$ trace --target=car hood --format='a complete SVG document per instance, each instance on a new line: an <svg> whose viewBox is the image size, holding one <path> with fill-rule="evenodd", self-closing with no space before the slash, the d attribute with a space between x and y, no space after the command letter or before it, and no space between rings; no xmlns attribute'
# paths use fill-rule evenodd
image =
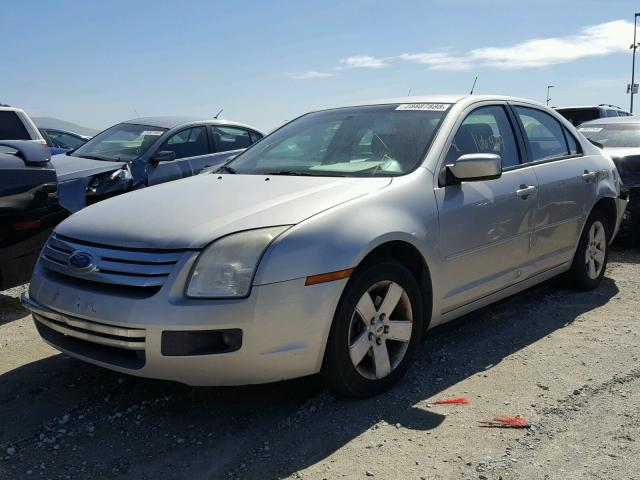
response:
<svg viewBox="0 0 640 480"><path fill-rule="evenodd" d="M129 248L201 248L213 240L233 232L271 226L296 224L322 211L385 187L391 183L391 178L353 178L313 177L211 174L192 177L132 192L95 204L76 213L56 228L58 234L89 242Z"/></svg>
<svg viewBox="0 0 640 480"><path fill-rule="evenodd" d="M622 181L623 186L628 187L636 187L640 186L640 148L605 148L603 151L611 157L615 164Z"/></svg>
<svg viewBox="0 0 640 480"><path fill-rule="evenodd" d="M83 177L90 177L97 174L116 170L125 166L127 162L114 162L98 160L94 160L81 157L70 156L65 154L51 156L51 162L56 170L58 181L63 182Z"/></svg>

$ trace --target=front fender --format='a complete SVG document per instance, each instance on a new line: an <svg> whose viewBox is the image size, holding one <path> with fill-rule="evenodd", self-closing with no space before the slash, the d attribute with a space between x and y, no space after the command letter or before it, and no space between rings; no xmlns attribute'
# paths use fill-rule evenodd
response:
<svg viewBox="0 0 640 480"><path fill-rule="evenodd" d="M393 241L403 241L412 245L421 253L428 265L436 262L439 230L433 189L425 180L430 176L418 173L410 178L395 179L389 187L332 208L306 220L287 231L272 244L263 257L254 280L256 285L273 283L356 267L374 249L385 243Z"/></svg>

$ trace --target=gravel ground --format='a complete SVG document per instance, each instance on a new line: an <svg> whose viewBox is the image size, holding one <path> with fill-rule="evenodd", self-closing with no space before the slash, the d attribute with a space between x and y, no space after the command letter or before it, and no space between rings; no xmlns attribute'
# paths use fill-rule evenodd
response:
<svg viewBox="0 0 640 480"><path fill-rule="evenodd" d="M272 385L240 388L192 388L177 384L127 377L70 359L41 342L26 311L19 306L17 297L26 287L0 292L0 479L42 478L67 479L128 478L133 479L332 479L336 478L433 479L640 479L640 323L640 251L613 251L604 284L595 292L576 294L552 281L472 314L431 334L402 385L379 397L363 401L340 399L323 390L315 377ZM532 429L481 429L479 422L499 415L523 415L532 425ZM465 395L469 405L431 405L434 400Z"/></svg>

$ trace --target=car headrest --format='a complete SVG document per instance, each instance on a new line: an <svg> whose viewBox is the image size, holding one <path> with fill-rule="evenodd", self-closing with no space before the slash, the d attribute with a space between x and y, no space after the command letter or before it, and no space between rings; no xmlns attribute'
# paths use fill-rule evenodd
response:
<svg viewBox="0 0 640 480"><path fill-rule="evenodd" d="M477 123L479 124L470 124L462 125L456 134L455 141L457 148L464 153L488 153L493 152L494 143L493 132L492 128L487 124Z"/></svg>

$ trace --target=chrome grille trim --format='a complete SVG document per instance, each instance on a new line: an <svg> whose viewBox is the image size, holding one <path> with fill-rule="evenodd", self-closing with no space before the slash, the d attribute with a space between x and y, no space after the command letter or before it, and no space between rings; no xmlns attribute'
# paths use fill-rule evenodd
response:
<svg viewBox="0 0 640 480"><path fill-rule="evenodd" d="M122 286L139 287L145 288L154 287L158 288L162 286L185 251L168 250L164 251L139 251L99 245L89 245L82 242L53 235L46 244L40 261L44 267L57 273L79 279ZM68 267L68 260L75 251L89 252L95 259L94 269L88 272L81 272Z"/></svg>
<svg viewBox="0 0 640 480"><path fill-rule="evenodd" d="M30 310L35 320L58 332L68 336L94 343L130 350L144 350L146 343L146 330L137 328L128 328L118 327L65 315L40 306L23 295L21 299L23 304Z"/></svg>

